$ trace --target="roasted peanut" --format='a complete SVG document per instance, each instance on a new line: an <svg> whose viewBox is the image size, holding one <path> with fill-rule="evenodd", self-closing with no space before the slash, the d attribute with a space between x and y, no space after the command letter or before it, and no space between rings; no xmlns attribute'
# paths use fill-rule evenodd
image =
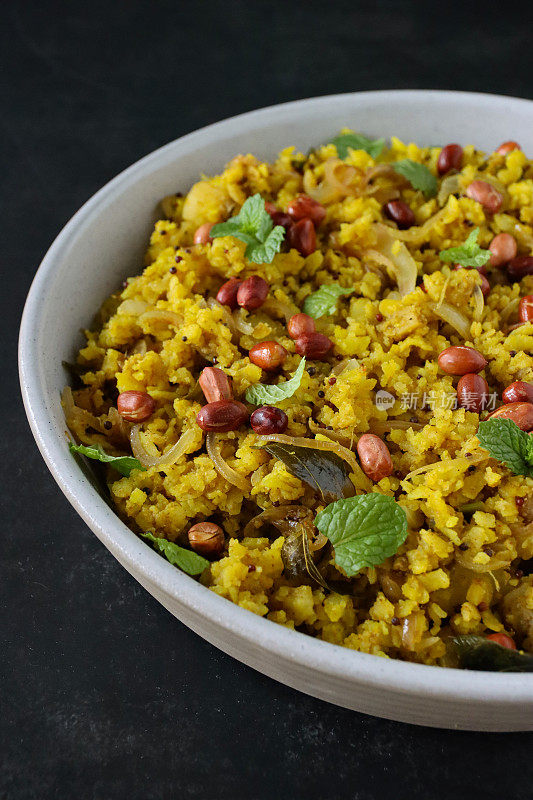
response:
<svg viewBox="0 0 533 800"><path fill-rule="evenodd" d="M290 228L287 235L287 240L290 247L296 249L302 255L306 257L311 254L316 250L316 234L313 222L309 219L303 219L298 222L293 224Z"/></svg>
<svg viewBox="0 0 533 800"><path fill-rule="evenodd" d="M533 384L521 381L515 381L508 386L502 393L502 399L505 404L520 403L526 402L529 403L533 403Z"/></svg>
<svg viewBox="0 0 533 800"><path fill-rule="evenodd" d="M205 432L226 432L238 429L248 418L248 411L242 402L232 400L221 400L209 403L201 408L196 417L197 423Z"/></svg>
<svg viewBox="0 0 533 800"><path fill-rule="evenodd" d="M229 306L233 310L238 307L237 298L237 293L242 283L243 282L236 278L231 278L222 285L218 291L216 299L220 304Z"/></svg>
<svg viewBox="0 0 533 800"><path fill-rule="evenodd" d="M254 432L260 435L265 435L277 433L282 433L286 430L288 423L288 418L286 413L282 410L276 407L270 406L264 406L255 410L251 415L250 422L252 428Z"/></svg>
<svg viewBox="0 0 533 800"><path fill-rule="evenodd" d="M377 436L373 434L363 434L359 439L357 446L357 451L362 469L367 476L374 482L378 482L382 479L391 475L393 471L393 463L387 445Z"/></svg>
<svg viewBox="0 0 533 800"><path fill-rule="evenodd" d="M317 332L312 333L299 336L295 341L295 349L298 354L312 360L323 360L333 347L333 342L326 336Z"/></svg>
<svg viewBox="0 0 533 800"><path fill-rule="evenodd" d="M210 557L218 555L222 552L225 542L224 532L221 527L214 523L206 522L201 522L192 526L188 532L188 537L189 543L192 549L199 554L205 557Z"/></svg>
<svg viewBox="0 0 533 800"><path fill-rule="evenodd" d="M119 394L117 401L117 409L119 413L125 420L133 422L139 422L146 421L153 413L156 405L154 399L146 392L130 390Z"/></svg>
<svg viewBox="0 0 533 800"><path fill-rule="evenodd" d="M391 200L383 206L383 211L386 217L395 222L399 229L406 229L415 224L415 215L411 208L404 202L400 200Z"/></svg>
<svg viewBox="0 0 533 800"><path fill-rule="evenodd" d="M523 322L527 322L533 320L533 295L526 295L520 299L518 312L519 320Z"/></svg>
<svg viewBox="0 0 533 800"><path fill-rule="evenodd" d="M314 319L305 313L301 312L292 316L289 320L287 327L289 335L293 340L297 339L300 336L315 333L316 327Z"/></svg>
<svg viewBox="0 0 533 800"><path fill-rule="evenodd" d="M459 405L467 410L473 411L479 413L487 406L489 398L489 388L485 379L481 376L473 373L462 375L457 386L457 396Z"/></svg>
<svg viewBox="0 0 533 800"><path fill-rule="evenodd" d="M518 649L513 639L508 635L502 632L498 632L496 633L488 634L486 637L487 639L495 642L503 647L513 650Z"/></svg>
<svg viewBox="0 0 533 800"><path fill-rule="evenodd" d="M490 419L496 418L512 420L522 430L528 432L533 430L533 403L529 402L514 402L502 406L495 411L490 415Z"/></svg>
<svg viewBox="0 0 533 800"><path fill-rule="evenodd" d="M487 364L486 359L476 349L465 346L450 346L441 352L438 358L438 362L441 369L447 374L461 376L470 373L479 373Z"/></svg>
<svg viewBox="0 0 533 800"><path fill-rule="evenodd" d="M500 210L503 202L503 197L492 184L486 181L479 180L475 180L466 188L466 195L470 198L480 203L487 212L492 214Z"/></svg>
<svg viewBox="0 0 533 800"><path fill-rule="evenodd" d="M326 216L326 209L318 202L305 194L298 194L289 204L287 210L288 215L294 220L297 221L307 218L311 220L315 226L319 226Z"/></svg>
<svg viewBox="0 0 533 800"><path fill-rule="evenodd" d="M480 286L482 294L486 299L491 290L491 286L489 281L486 275L480 270L481 283Z"/></svg>
<svg viewBox="0 0 533 800"><path fill-rule="evenodd" d="M500 155L506 155L511 152L518 149L519 150L521 149L520 145L514 141L506 141L497 148L495 152Z"/></svg>
<svg viewBox="0 0 533 800"><path fill-rule="evenodd" d="M509 261L506 268L510 278L517 281L528 275L533 275L533 256L518 256Z"/></svg>
<svg viewBox="0 0 533 800"><path fill-rule="evenodd" d="M439 175L443 175L452 169L460 170L463 154L463 148L458 144L449 144L443 147L437 161L437 168Z"/></svg>
<svg viewBox="0 0 533 800"><path fill-rule="evenodd" d="M516 256L517 250L517 244L515 239L510 233L500 233L493 238L489 246L490 254L490 264L495 267L499 267L508 262Z"/></svg>
<svg viewBox="0 0 533 800"><path fill-rule="evenodd" d="M219 368L215 367L207 367L202 370L198 380L207 402L208 403L216 402L222 400L231 400L233 396L229 379L227 375Z"/></svg>
<svg viewBox="0 0 533 800"><path fill-rule="evenodd" d="M210 232L214 225L214 223L204 223L196 229L193 240L195 244L203 244L210 243L213 241L210 236Z"/></svg>
<svg viewBox="0 0 533 800"><path fill-rule="evenodd" d="M265 209L272 219L274 225L280 225L287 230L293 223L293 219L286 213L280 210L271 202L267 201L265 204Z"/></svg>
<svg viewBox="0 0 533 800"><path fill-rule="evenodd" d="M237 301L238 305L248 310L254 310L260 307L265 301L269 292L269 286L263 278L254 275L243 281L237 292Z"/></svg>
<svg viewBox="0 0 533 800"><path fill-rule="evenodd" d="M273 341L267 341L254 345L249 352L249 359L256 365L267 371L275 371L281 367L285 361L288 355L287 351L280 343Z"/></svg>

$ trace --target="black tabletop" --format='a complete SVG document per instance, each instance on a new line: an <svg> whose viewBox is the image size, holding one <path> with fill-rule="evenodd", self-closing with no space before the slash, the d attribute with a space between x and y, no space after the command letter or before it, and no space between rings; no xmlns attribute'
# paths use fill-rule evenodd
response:
<svg viewBox="0 0 533 800"><path fill-rule="evenodd" d="M2 68L1 184L2 266L2 341L7 378L0 389L3 524L1 569L2 629L0 740L0 798L93 798L99 800L170 798L323 798L373 800L384 798L522 798L531 797L533 737L529 734L476 734L417 728L349 712L295 692L255 672L213 648L174 619L129 576L95 538L60 493L34 445L19 398L15 356L17 332L22 305L35 269L55 235L78 207L116 173L156 147L207 123L272 103L327 93L385 88L455 88L532 96L531 19L496 4L449 4L239 0L45 2L41 0L3 2L0 32Z"/></svg>

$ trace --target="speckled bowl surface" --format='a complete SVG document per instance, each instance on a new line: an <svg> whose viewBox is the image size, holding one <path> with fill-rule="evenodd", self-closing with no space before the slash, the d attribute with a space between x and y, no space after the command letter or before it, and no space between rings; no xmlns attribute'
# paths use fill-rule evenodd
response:
<svg viewBox="0 0 533 800"><path fill-rule="evenodd" d="M173 567L124 525L93 487L67 449L59 394L66 380L61 360L71 360L81 343L79 328L89 324L97 308L125 277L142 270L142 257L156 214L157 202L168 193L187 190L202 172L217 173L234 154L250 152L269 160L282 148L292 144L303 151L332 137L345 124L374 137L395 135L421 144L470 143L490 150L504 140L517 139L525 151L533 154L533 101L481 94L425 91L381 91L315 98L263 109L226 120L183 137L145 157L111 181L81 208L57 237L40 266L28 296L20 331L20 378L27 415L40 451L59 486L91 529L122 564L169 611L204 638L241 661L283 683L333 703L381 717L429 726L490 731L533 730L533 674L502 674L454 670L418 665L357 653L284 628L233 605Z"/></svg>

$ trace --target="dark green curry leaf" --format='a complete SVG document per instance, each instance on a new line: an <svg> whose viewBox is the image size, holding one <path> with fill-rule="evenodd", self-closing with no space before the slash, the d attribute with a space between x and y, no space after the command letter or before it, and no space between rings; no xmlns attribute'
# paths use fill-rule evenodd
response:
<svg viewBox="0 0 533 800"><path fill-rule="evenodd" d="M355 490L349 477L350 471L349 465L335 453L303 446L276 442L267 442L263 447L269 453L283 462L291 473L318 491L326 502L352 496Z"/></svg>
<svg viewBox="0 0 533 800"><path fill-rule="evenodd" d="M533 436L521 430L513 420L495 418L480 422L477 437L481 445L489 452L492 457L506 465L514 474L533 478Z"/></svg>
<svg viewBox="0 0 533 800"><path fill-rule="evenodd" d="M124 476L128 477L133 469L144 471L146 470L137 459L131 456L112 456L106 453L101 445L92 446L76 445L69 443L70 452L84 455L90 459L99 461L107 464Z"/></svg>
<svg viewBox="0 0 533 800"><path fill-rule="evenodd" d="M156 549L173 565L179 568L188 574L193 576L201 574L209 565L209 561L196 553L180 546L163 538L157 537L148 532L140 534L141 536L151 542Z"/></svg>
<svg viewBox="0 0 533 800"><path fill-rule="evenodd" d="M472 635L455 636L449 641L459 660L459 667L466 669L505 672L533 672L533 655L506 648L499 644L482 636Z"/></svg>
<svg viewBox="0 0 533 800"><path fill-rule="evenodd" d="M407 518L405 512L393 498L377 493L368 494L339 500L329 505L316 516L315 523L317 527L331 542L335 551L335 563L351 578L364 568L380 564L388 557L394 555L407 536Z"/></svg>

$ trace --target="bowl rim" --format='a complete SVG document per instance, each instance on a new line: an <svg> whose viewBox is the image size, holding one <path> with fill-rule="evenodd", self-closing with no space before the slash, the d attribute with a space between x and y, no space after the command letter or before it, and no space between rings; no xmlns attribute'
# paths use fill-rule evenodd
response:
<svg viewBox="0 0 533 800"><path fill-rule="evenodd" d="M404 694L422 694L429 698L453 701L469 701L520 706L533 700L533 676L528 674L479 672L438 667L378 657L329 643L287 628L252 613L221 597L171 565L127 527L90 485L51 425L44 399L38 354L39 330L42 319L40 298L65 250L76 236L80 226L89 224L95 212L121 194L122 189L140 177L203 145L213 144L219 136L243 125L252 132L280 113L297 116L304 108L308 111L316 107L323 112L340 101L365 102L374 100L420 105L433 96L462 105L479 102L497 107L503 102L512 106L533 109L533 102L526 99L483 93L431 90L384 90L327 95L278 104L234 116L201 128L156 149L121 172L87 200L62 229L46 253L30 287L22 316L19 340L19 371L22 396L28 420L38 447L55 480L71 504L91 529L130 572L138 572L146 582L154 585L196 613L200 617L241 638L301 667L309 668L326 676Z"/></svg>

